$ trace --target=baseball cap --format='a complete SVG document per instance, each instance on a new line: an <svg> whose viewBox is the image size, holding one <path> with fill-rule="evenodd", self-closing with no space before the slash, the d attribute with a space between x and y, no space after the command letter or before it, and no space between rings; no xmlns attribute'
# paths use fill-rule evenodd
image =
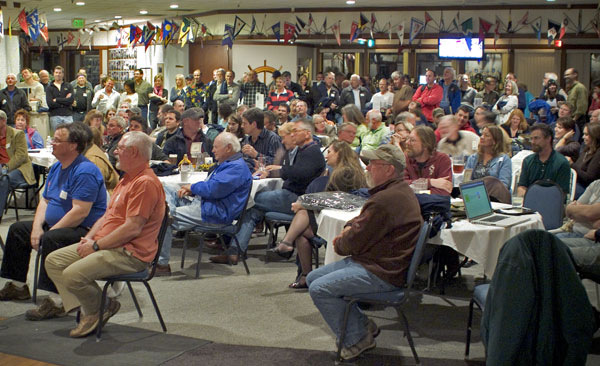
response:
<svg viewBox="0 0 600 366"><path fill-rule="evenodd" d="M193 80L194 78L192 74L187 74L189 75L185 76L185 80Z"/></svg>
<svg viewBox="0 0 600 366"><path fill-rule="evenodd" d="M131 112L138 115L141 115L142 113L140 108L136 106L132 106L127 109L126 112Z"/></svg>
<svg viewBox="0 0 600 366"><path fill-rule="evenodd" d="M389 144L379 146L376 150L365 150L361 151L360 159L365 163L368 164L370 160L382 160L387 162L391 164L395 167L396 171L403 171L406 166L406 159L404 154L402 150L398 147L394 145Z"/></svg>
<svg viewBox="0 0 600 366"><path fill-rule="evenodd" d="M433 117L441 117L445 115L444 110L441 108L435 108L432 113Z"/></svg>

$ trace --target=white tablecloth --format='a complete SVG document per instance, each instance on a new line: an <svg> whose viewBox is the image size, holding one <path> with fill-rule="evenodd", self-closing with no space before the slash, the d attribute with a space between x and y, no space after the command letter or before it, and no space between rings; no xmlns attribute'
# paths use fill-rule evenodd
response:
<svg viewBox="0 0 600 366"><path fill-rule="evenodd" d="M479 263L485 275L491 278L495 269L500 250L505 242L510 238L528 229L544 229L541 215L537 214L527 215L529 220L520 224L506 228L483 225L473 224L465 220L454 222L452 228L441 230L436 237L430 239L427 243L448 246ZM316 216L319 226L317 234L328 242L325 257L325 265L343 258L335 253L331 244L333 238L341 232L345 223L359 214L360 210L348 212L336 210L324 210ZM493 209L509 207L510 205L492 203Z"/></svg>
<svg viewBox="0 0 600 366"><path fill-rule="evenodd" d="M254 206L254 198L256 194L262 191L270 191L282 188L283 180L279 178L265 178L267 179L253 180L252 191L247 208L250 208ZM180 174L161 177L158 179L165 185L176 185L180 186L186 184L194 183L205 180L208 174L207 172L192 172L189 182L182 182Z"/></svg>
<svg viewBox="0 0 600 366"><path fill-rule="evenodd" d="M52 166L57 160L55 156L52 153L50 149L45 148L37 150L31 150L27 153L31 159L33 164L39 165L48 168Z"/></svg>

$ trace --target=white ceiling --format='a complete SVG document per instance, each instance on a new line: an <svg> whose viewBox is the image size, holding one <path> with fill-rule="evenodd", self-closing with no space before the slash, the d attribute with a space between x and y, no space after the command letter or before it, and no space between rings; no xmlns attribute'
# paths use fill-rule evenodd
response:
<svg viewBox="0 0 600 366"><path fill-rule="evenodd" d="M293 1L253 0L223 0L219 1L209 0L143 0L139 1L123 0L83 0L86 4L80 7L75 4L76 0L25 0L17 1L22 8L14 8L14 0L6 0L7 5L2 7L6 23L11 16L14 22L18 13L23 7L28 11L35 8L41 13L46 13L50 29L65 28L71 28L71 19L76 18L84 18L87 25L95 24L97 20L103 23L112 23L117 15L123 16L119 23L124 24L146 20L161 19L168 17L172 18L183 15L218 10L251 9L257 12L264 9L281 8L290 8L295 6L318 9L325 7L336 7L347 8L352 7L345 4L345 0L304 0L300 3ZM545 5L551 8L557 4L563 5L570 4L598 4L598 0L579 0L575 1L559 0L552 2L541 0L462 0L450 3L446 0L422 0L418 2L411 0L356 0L354 7L376 7L429 6L433 8L445 6L472 6L491 5L504 6ZM180 8L174 10L169 8L169 4L178 4ZM148 15L140 15L139 10L148 10ZM62 8L62 12L55 12L53 8Z"/></svg>

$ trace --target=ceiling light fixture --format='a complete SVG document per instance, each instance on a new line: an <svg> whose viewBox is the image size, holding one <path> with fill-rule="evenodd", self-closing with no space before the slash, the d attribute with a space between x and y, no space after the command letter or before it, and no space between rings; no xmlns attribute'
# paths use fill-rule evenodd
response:
<svg viewBox="0 0 600 366"><path fill-rule="evenodd" d="M356 1L354 0L347 0L346 3L348 5L354 5Z"/></svg>
<svg viewBox="0 0 600 366"><path fill-rule="evenodd" d="M123 17L118 15L113 18L117 19L121 19Z"/></svg>
<svg viewBox="0 0 600 366"><path fill-rule="evenodd" d="M77 6L84 6L85 4L85 2L80 1L75 3Z"/></svg>
<svg viewBox="0 0 600 366"><path fill-rule="evenodd" d="M148 11L146 10L141 10L139 13L143 15L149 14L148 13Z"/></svg>
<svg viewBox="0 0 600 366"><path fill-rule="evenodd" d="M176 9L180 6L177 4L171 4L170 7L172 9Z"/></svg>
<svg viewBox="0 0 600 366"><path fill-rule="evenodd" d="M53 9L55 12L59 12L63 10L60 8L55 8Z"/></svg>
<svg viewBox="0 0 600 366"><path fill-rule="evenodd" d="M94 22L99 23L97 22L101 22L101 20L94 20Z"/></svg>

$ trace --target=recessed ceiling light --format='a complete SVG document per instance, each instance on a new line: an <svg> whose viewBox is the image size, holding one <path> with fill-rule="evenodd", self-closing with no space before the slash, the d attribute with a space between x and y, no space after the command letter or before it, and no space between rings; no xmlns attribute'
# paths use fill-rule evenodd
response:
<svg viewBox="0 0 600 366"><path fill-rule="evenodd" d="M170 7L172 9L176 9L180 6L177 4L171 4Z"/></svg>
<svg viewBox="0 0 600 366"><path fill-rule="evenodd" d="M121 19L122 17L118 15L113 18L117 19Z"/></svg>
<svg viewBox="0 0 600 366"><path fill-rule="evenodd" d="M55 8L53 9L55 12L59 12L63 10L60 8Z"/></svg>
<svg viewBox="0 0 600 366"><path fill-rule="evenodd" d="M99 23L97 22L101 22L101 20L94 20L94 22Z"/></svg>
<svg viewBox="0 0 600 366"><path fill-rule="evenodd" d="M80 1L75 3L77 6L84 6L85 4L85 2Z"/></svg>
<svg viewBox="0 0 600 366"><path fill-rule="evenodd" d="M347 0L346 3L348 5L353 5L355 4L355 0Z"/></svg>
<svg viewBox="0 0 600 366"><path fill-rule="evenodd" d="M147 14L149 12L145 10L141 10L139 13L143 15Z"/></svg>

